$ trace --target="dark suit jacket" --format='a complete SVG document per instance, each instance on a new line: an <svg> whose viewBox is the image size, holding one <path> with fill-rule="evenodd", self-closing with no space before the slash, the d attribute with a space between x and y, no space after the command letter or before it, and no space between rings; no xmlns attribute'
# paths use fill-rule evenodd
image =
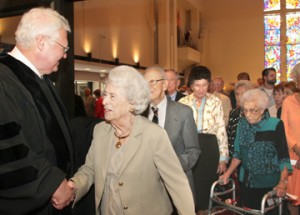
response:
<svg viewBox="0 0 300 215"><path fill-rule="evenodd" d="M71 133L73 138L74 148L74 164L76 172L78 168L85 163L85 159L91 144L93 137L93 132L95 125L99 123L104 120L94 117L75 117L70 121ZM88 193L77 203L73 209L73 215L95 215L95 193L94 186L92 186Z"/></svg>
<svg viewBox="0 0 300 215"><path fill-rule="evenodd" d="M178 90L175 98L175 101L179 101L180 99L186 96L186 95L182 93L181 94Z"/></svg>
<svg viewBox="0 0 300 215"><path fill-rule="evenodd" d="M45 80L42 84L40 78L26 65L10 56L7 56L0 59L0 99L2 103L0 107L0 151L5 157L0 155L0 214L12 214L16 215L21 214L53 214L49 211L56 211L52 206L50 200L52 195L66 176L66 172L71 175L73 171L73 149L68 122L64 108L51 82L45 76Z"/></svg>

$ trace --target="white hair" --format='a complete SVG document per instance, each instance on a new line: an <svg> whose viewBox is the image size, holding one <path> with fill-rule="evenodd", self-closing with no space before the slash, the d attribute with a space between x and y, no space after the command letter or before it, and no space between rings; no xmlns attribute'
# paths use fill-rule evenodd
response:
<svg viewBox="0 0 300 215"><path fill-rule="evenodd" d="M64 17L54 10L50 8L34 8L24 14L21 19L15 33L15 37L17 44L18 44L25 48L29 48L33 43L35 38L39 35L44 35L54 38L52 39L57 39L59 36L59 30L63 29L70 33L71 31L68 21Z"/></svg>
<svg viewBox="0 0 300 215"><path fill-rule="evenodd" d="M256 107L262 110L266 110L268 108L269 104L270 103L269 98L266 93L261 90L262 89L257 89L246 90L248 91L244 92L241 98L241 107L243 107L245 102L254 102Z"/></svg>
<svg viewBox="0 0 300 215"><path fill-rule="evenodd" d="M148 67L145 71L146 74L148 71L155 71L159 72L160 76L162 79L166 79L166 75L164 69L160 68L162 67L156 66L150 66L152 67Z"/></svg>
<svg viewBox="0 0 300 215"><path fill-rule="evenodd" d="M255 88L254 87L253 85L250 81L246 80L240 80L236 82L234 87L235 89L234 88L235 92L239 87L243 87L247 90Z"/></svg>
<svg viewBox="0 0 300 215"><path fill-rule="evenodd" d="M118 88L120 88L124 95L126 97L130 104L134 105L134 114L141 114L147 107L150 101L150 89L148 84L144 78L135 68L128 66L119 66L110 70L109 73L106 83Z"/></svg>

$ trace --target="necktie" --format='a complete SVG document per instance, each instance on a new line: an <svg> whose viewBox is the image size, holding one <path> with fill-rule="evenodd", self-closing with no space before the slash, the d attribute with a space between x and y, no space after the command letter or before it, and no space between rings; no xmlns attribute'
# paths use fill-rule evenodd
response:
<svg viewBox="0 0 300 215"><path fill-rule="evenodd" d="M158 108L156 107L152 107L152 112L153 110L154 115L152 119L152 123L153 122L157 124L158 124Z"/></svg>

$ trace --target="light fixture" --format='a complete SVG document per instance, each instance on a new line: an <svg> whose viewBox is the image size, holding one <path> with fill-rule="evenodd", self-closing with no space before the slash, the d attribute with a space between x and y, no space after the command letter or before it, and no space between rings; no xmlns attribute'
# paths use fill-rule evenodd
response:
<svg viewBox="0 0 300 215"><path fill-rule="evenodd" d="M136 68L140 68L140 62L136 62Z"/></svg>
<svg viewBox="0 0 300 215"><path fill-rule="evenodd" d="M88 60L91 61L92 59L92 53L90 52L88 52L87 55Z"/></svg>
<svg viewBox="0 0 300 215"><path fill-rule="evenodd" d="M114 58L115 65L119 65L119 58Z"/></svg>
<svg viewBox="0 0 300 215"><path fill-rule="evenodd" d="M102 72L99 74L100 78L104 78L106 75L106 73L102 73Z"/></svg>

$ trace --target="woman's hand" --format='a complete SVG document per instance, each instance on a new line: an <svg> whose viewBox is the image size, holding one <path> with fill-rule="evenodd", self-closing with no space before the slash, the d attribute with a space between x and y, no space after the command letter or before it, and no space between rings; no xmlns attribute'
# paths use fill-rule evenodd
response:
<svg viewBox="0 0 300 215"><path fill-rule="evenodd" d="M287 181L285 180L280 180L278 184L274 189L275 191L276 189L276 195L279 197L284 197L286 194L287 185Z"/></svg>
<svg viewBox="0 0 300 215"><path fill-rule="evenodd" d="M224 173L225 172L227 168L226 163L226 161L220 161L218 167L217 173L220 174Z"/></svg>
<svg viewBox="0 0 300 215"><path fill-rule="evenodd" d="M220 179L218 180L220 185L224 185L228 183L229 182L228 178L229 180L229 174L228 176L227 172L226 172L218 178Z"/></svg>
<svg viewBox="0 0 300 215"><path fill-rule="evenodd" d="M299 158L300 156L300 143L299 145L298 143L294 145L292 149L298 156Z"/></svg>

